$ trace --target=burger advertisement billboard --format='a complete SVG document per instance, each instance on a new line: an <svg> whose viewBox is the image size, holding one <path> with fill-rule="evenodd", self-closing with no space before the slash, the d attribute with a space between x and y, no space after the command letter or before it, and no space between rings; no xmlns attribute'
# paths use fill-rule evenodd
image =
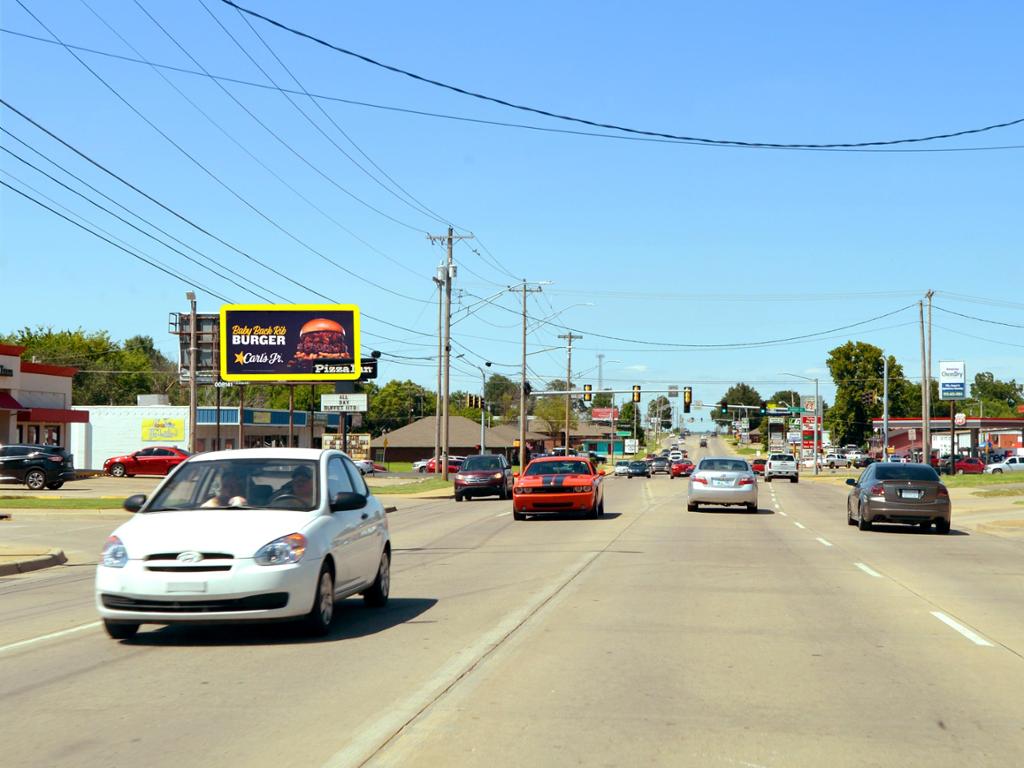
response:
<svg viewBox="0 0 1024 768"><path fill-rule="evenodd" d="M359 309L354 305L223 305L220 314L220 378L229 381L323 381L356 380L360 378Z"/></svg>

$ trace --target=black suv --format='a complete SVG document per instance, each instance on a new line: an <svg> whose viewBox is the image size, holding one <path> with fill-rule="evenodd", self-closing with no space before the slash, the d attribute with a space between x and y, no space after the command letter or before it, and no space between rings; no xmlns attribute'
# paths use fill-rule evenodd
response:
<svg viewBox="0 0 1024 768"><path fill-rule="evenodd" d="M30 490L40 490L45 487L54 490L59 489L66 481L75 479L73 455L62 447L25 444L0 445L0 482L13 482L24 483Z"/></svg>

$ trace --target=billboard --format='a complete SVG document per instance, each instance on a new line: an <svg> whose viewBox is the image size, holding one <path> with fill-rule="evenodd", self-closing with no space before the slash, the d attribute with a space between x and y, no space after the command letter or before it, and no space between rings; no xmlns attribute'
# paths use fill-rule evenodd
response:
<svg viewBox="0 0 1024 768"><path fill-rule="evenodd" d="M595 421L608 421L619 418L619 412L618 408L606 407L596 407L591 409L591 418Z"/></svg>
<svg viewBox="0 0 1024 768"><path fill-rule="evenodd" d="M141 440L145 442L179 442L185 439L185 420L181 418L151 418L142 420L141 427Z"/></svg>
<svg viewBox="0 0 1024 768"><path fill-rule="evenodd" d="M223 305L220 314L220 374L222 379L232 381L324 381L359 380L361 371L360 352L359 308L354 305L333 305Z"/></svg>
<svg viewBox="0 0 1024 768"><path fill-rule="evenodd" d="M967 398L966 385L966 369L964 361L939 361L939 387L941 400L963 400Z"/></svg>

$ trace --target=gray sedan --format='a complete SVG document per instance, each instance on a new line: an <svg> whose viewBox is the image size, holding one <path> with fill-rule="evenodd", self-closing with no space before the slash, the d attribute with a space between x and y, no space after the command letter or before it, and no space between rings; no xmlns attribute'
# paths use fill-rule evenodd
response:
<svg viewBox="0 0 1024 768"><path fill-rule="evenodd" d="M934 522L937 534L949 534L951 519L951 505L948 491L933 468L925 464L904 464L876 463L868 466L856 481L851 478L845 482L852 486L847 503L847 521L849 525L857 525L860 530L869 530L876 522L917 524L927 531Z"/></svg>
<svg viewBox="0 0 1024 768"><path fill-rule="evenodd" d="M758 507L758 493L756 477L746 460L728 457L708 457L700 460L690 479L687 507L689 511L697 511L700 504L745 506L749 512L756 512Z"/></svg>

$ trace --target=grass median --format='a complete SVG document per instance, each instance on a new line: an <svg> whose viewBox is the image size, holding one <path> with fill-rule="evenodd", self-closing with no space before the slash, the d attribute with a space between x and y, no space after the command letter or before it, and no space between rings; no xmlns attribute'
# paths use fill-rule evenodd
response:
<svg viewBox="0 0 1024 768"><path fill-rule="evenodd" d="M418 493L437 490L452 487L452 482L437 478L428 478L430 479L412 481L407 483L387 484L376 484L371 481L367 483L375 495L401 495Z"/></svg>
<svg viewBox="0 0 1024 768"><path fill-rule="evenodd" d="M942 482L948 487L984 487L998 485L1019 484L1024 486L1024 477L1018 474L1001 474L941 475Z"/></svg>
<svg viewBox="0 0 1024 768"><path fill-rule="evenodd" d="M125 497L101 498L51 498L0 496L0 509L72 509L95 510L120 510Z"/></svg>

